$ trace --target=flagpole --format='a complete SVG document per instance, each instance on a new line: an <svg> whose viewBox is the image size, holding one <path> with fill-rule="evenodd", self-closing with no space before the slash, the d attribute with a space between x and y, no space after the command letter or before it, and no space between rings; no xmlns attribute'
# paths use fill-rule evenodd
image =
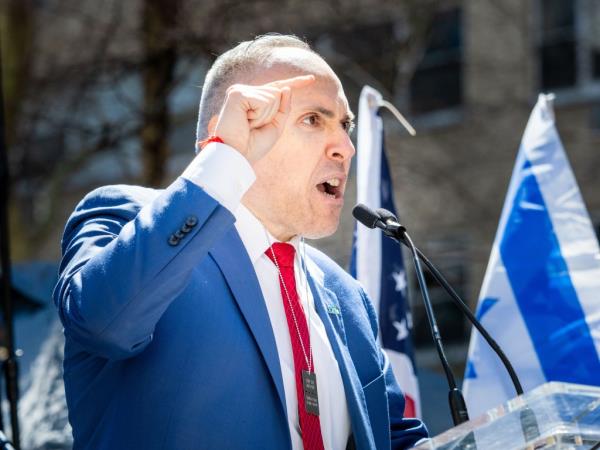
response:
<svg viewBox="0 0 600 450"><path fill-rule="evenodd" d="M20 449L19 428L17 407L18 397L18 383L17 378L18 368L14 350L13 312L11 294L11 269L10 264L8 210L10 180L9 175L7 149L5 135L5 124L4 109L1 41L0 43L0 267L2 271L1 299L6 337L6 353L4 363L7 396L9 403L12 434L12 440L16 449ZM3 428L3 422L0 421L0 428ZM2 448L6 448L3 444Z"/></svg>
<svg viewBox="0 0 600 450"><path fill-rule="evenodd" d="M416 136L416 132L414 128L408 121L393 104L385 100L381 99L378 106L388 109L394 116L405 128L411 136Z"/></svg>

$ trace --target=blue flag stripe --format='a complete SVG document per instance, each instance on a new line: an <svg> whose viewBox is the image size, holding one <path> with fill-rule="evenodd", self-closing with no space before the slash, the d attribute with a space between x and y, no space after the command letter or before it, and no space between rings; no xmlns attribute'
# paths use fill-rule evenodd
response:
<svg viewBox="0 0 600 450"><path fill-rule="evenodd" d="M527 160L522 169L526 174L516 193L513 206L506 224L504 235L500 244L500 252L518 305L532 340L547 381L557 380L576 383L597 385L600 372L600 363L589 328L572 282L567 265L562 255L559 242L553 230L553 226L537 181ZM543 268L535 261L543 261Z"/></svg>

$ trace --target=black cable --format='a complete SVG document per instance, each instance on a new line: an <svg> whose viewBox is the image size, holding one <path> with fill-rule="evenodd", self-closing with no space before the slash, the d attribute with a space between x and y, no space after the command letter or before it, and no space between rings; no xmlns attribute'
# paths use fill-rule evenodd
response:
<svg viewBox="0 0 600 450"><path fill-rule="evenodd" d="M415 247L419 256L434 278L446 291L450 296L454 302L467 317L474 327L475 327L501 360L507 371L518 395L523 395L523 389L519 379L512 365L496 341L491 337L487 331L481 324L466 304L455 291L445 278L439 271L426 257L419 249Z"/></svg>
<svg viewBox="0 0 600 450"><path fill-rule="evenodd" d="M431 302L418 255L414 245L407 233L404 234L407 245L411 251L411 255L415 266L415 270L422 295L424 299L424 304L427 317L434 342L437 351L450 386L453 389L457 387L455 379L444 352L442 341L434 314L431 306Z"/></svg>
<svg viewBox="0 0 600 450"><path fill-rule="evenodd" d="M438 355L447 378L450 390L449 393L449 403L454 425L458 425L469 420L467 409L462 393L458 388L452 371L447 360L443 347L442 341L432 307L418 252L407 232L405 230L402 234L407 245L410 249L413 260L415 266L415 270L424 302L427 317L430 329Z"/></svg>
<svg viewBox="0 0 600 450"><path fill-rule="evenodd" d="M0 266L2 270L2 280L1 295L6 335L6 348L7 354L4 362L7 396L9 402L12 438L16 450L20 448L18 413L17 407L18 397L18 365L15 357L14 344L13 315L11 292L11 269L10 264L8 218L9 187L10 183L5 135L4 106L2 83L2 59L0 50Z"/></svg>

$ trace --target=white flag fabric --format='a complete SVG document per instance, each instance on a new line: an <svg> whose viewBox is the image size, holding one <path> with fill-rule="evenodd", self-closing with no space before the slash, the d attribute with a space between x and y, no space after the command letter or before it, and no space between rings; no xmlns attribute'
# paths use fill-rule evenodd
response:
<svg viewBox="0 0 600 450"><path fill-rule="evenodd" d="M413 348L411 336L412 322L406 294L406 275L400 246L388 238L382 240L382 233L359 224L356 229L350 271L362 284L373 302L379 317L380 331L380 342L390 360L395 376L405 395L405 417L420 417L420 406L418 384L415 373ZM359 102L357 160L357 202L365 204L374 209L382 207L395 213L390 173L383 145L383 133L382 120L378 113L379 103L382 98L381 94L370 87L366 86L362 90Z"/></svg>
<svg viewBox="0 0 600 450"><path fill-rule="evenodd" d="M502 347L513 364L526 392L548 381L560 381L600 386L600 251L594 230L556 129L550 96L540 95L524 132L478 302L477 316ZM475 417L515 396L515 391L505 370L497 358L477 332L473 329L463 388L471 418Z"/></svg>

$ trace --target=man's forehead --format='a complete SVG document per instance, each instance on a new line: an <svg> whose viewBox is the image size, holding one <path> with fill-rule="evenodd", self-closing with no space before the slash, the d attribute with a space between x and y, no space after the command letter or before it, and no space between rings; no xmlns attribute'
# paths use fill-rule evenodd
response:
<svg viewBox="0 0 600 450"><path fill-rule="evenodd" d="M316 94L320 91L327 100L337 99L339 106L352 116L347 100L340 81L336 74L320 56L301 48L276 48L269 57L252 75L252 80L250 84L256 85L268 83L277 80L291 78L297 76L310 74L315 75L316 79L314 83L304 88L299 89L293 97L293 103L302 108L315 102L311 95L302 95L302 93L311 94Z"/></svg>
<svg viewBox="0 0 600 450"><path fill-rule="evenodd" d="M338 117L352 120L354 116L343 93L336 95L320 95L316 96L310 95L300 95L292 96L292 109L298 111L298 112L311 111L319 112L324 116L332 119ZM314 93L315 89L310 87L306 87L305 90Z"/></svg>
<svg viewBox="0 0 600 450"><path fill-rule="evenodd" d="M341 84L336 74L324 60L318 55L310 51L300 48L282 47L271 49L269 55L263 59L260 63L254 66L252 70L243 76L246 80L245 82L253 85L264 84L279 79L283 79L301 75L313 74L318 79L327 79L341 86Z"/></svg>
<svg viewBox="0 0 600 450"><path fill-rule="evenodd" d="M294 71L299 71L308 72L317 76L329 76L337 78L334 72L328 64L318 55L311 51L302 48L286 47L272 48L272 50L264 62L265 69L280 67L286 67Z"/></svg>

